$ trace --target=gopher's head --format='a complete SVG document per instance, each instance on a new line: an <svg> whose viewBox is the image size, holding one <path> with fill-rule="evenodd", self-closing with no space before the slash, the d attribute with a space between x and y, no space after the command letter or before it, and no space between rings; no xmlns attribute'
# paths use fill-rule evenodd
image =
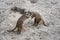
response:
<svg viewBox="0 0 60 40"><path fill-rule="evenodd" d="M27 18L28 16L28 18L31 17L32 13L29 11L24 10L26 11L24 12Z"/></svg>

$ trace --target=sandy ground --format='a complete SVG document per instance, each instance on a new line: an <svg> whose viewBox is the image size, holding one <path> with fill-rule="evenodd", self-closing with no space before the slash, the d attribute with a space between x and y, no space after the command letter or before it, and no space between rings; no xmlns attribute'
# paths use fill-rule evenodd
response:
<svg viewBox="0 0 60 40"><path fill-rule="evenodd" d="M60 40L60 0L0 0L0 40ZM14 28L18 19L21 15L22 14L16 13L12 13L14 12L10 13L10 8L14 6L16 6L22 8L26 8L24 9L29 10L38 11L39 12L46 23L50 25L46 26L42 25L43 24L36 26L38 27L32 26L33 22L33 19L29 24L28 21L30 19L28 19L25 21L23 26L24 30L23 29L21 34L17 34L12 32L11 33L6 31L6 30L10 30ZM34 3L33 3L29 1L34 1Z"/></svg>

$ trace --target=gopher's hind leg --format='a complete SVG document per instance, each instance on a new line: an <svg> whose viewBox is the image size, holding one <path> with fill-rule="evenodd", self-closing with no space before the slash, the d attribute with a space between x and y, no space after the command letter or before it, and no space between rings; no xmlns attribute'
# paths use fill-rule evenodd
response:
<svg viewBox="0 0 60 40"><path fill-rule="evenodd" d="M44 26L48 26L47 25L44 21L45 20L41 20Z"/></svg>
<svg viewBox="0 0 60 40"><path fill-rule="evenodd" d="M37 26L39 22L38 21L35 17L33 26Z"/></svg>
<svg viewBox="0 0 60 40"><path fill-rule="evenodd" d="M43 20L43 25L46 26L47 26L47 23L46 25L44 21Z"/></svg>
<svg viewBox="0 0 60 40"><path fill-rule="evenodd" d="M39 17L37 20L36 18L36 23L38 26L39 22L41 22L41 19Z"/></svg>
<svg viewBox="0 0 60 40"><path fill-rule="evenodd" d="M22 28L22 26L19 26L17 30L17 34L21 34Z"/></svg>

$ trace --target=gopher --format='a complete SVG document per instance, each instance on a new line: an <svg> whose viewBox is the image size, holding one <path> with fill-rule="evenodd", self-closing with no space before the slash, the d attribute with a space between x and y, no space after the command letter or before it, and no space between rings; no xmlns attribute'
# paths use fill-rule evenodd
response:
<svg viewBox="0 0 60 40"><path fill-rule="evenodd" d="M15 28L11 30L7 30L8 32L12 32L13 31L17 28L17 33L20 34L22 29L23 29L23 25L24 21L30 17L31 15L27 13L29 12L23 11L18 11L21 12L23 14L18 20L16 24L16 27ZM12 8L11 10L13 10ZM22 9L21 8L21 10L22 10ZM15 9L15 11L16 11L16 10Z"/></svg>
<svg viewBox="0 0 60 40"><path fill-rule="evenodd" d="M12 32L13 31L17 28L17 33L19 33L20 35L22 28L23 30L23 25L24 21L30 17L31 16L27 14L23 14L18 20L16 24L16 27L15 28L11 30L7 30L8 32Z"/></svg>
<svg viewBox="0 0 60 40"><path fill-rule="evenodd" d="M31 12L29 11L27 12L31 14L31 19L34 18L36 18L34 20L34 24L33 25L37 26L39 23L40 22L42 21L44 26L47 26L44 21L41 17L41 15L40 14L36 12Z"/></svg>

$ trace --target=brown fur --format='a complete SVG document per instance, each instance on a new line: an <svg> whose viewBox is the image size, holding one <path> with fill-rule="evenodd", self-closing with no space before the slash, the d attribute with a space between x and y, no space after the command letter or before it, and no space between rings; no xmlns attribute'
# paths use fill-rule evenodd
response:
<svg viewBox="0 0 60 40"><path fill-rule="evenodd" d="M34 23L33 25L37 26L39 23L40 22L42 21L44 26L47 26L44 21L41 17L41 15L39 13L35 12L30 12L29 10L30 15L31 13L31 18L34 18L35 16Z"/></svg>
<svg viewBox="0 0 60 40"><path fill-rule="evenodd" d="M22 15L18 20L16 24L16 27L15 28L11 30L6 30L9 32L14 31L17 27L17 31L20 35L22 28L23 30L23 24L25 20L29 18L30 17L25 16L27 15Z"/></svg>

